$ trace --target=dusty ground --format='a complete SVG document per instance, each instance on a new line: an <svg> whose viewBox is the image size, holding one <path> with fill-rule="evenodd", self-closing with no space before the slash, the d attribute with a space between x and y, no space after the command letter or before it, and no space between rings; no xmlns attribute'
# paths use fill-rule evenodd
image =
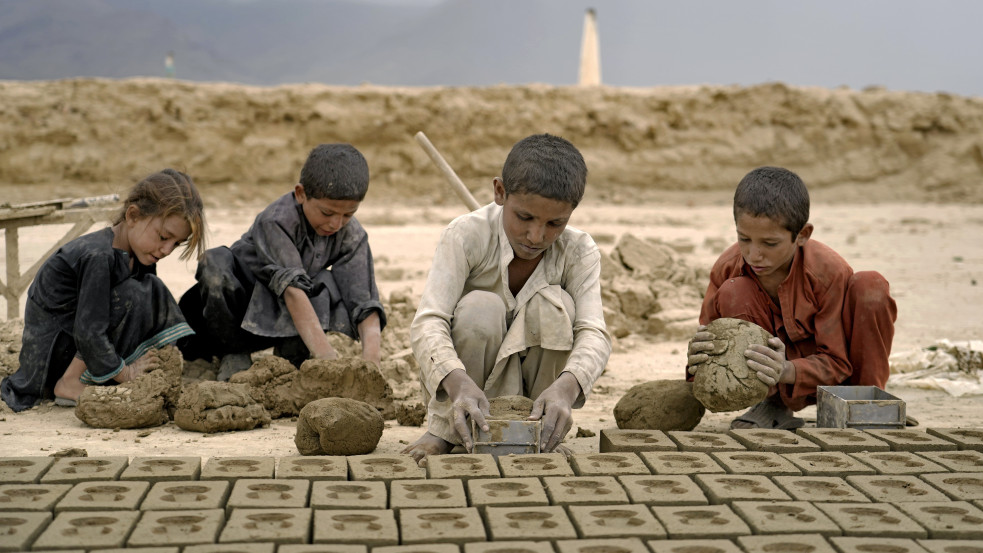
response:
<svg viewBox="0 0 983 553"><path fill-rule="evenodd" d="M983 241L983 207L915 203L839 203L836 191L815 194L812 218L817 227L814 237L840 251L857 269L878 269L889 279L900 309L894 351L923 347L941 338L964 340L983 336L979 307L983 301ZM67 447L85 448L90 455L187 455L202 456L255 455L274 456L297 455L294 444L295 422L288 419L275 420L270 427L245 432L205 435L181 430L172 424L151 429L114 431L88 428L73 415L73 411L48 404L17 415L0 412L0 431L6 456L45 455ZM589 197L574 214L573 225L593 233L602 248L609 251L623 233L692 243L694 251L684 257L689 266L710 266L721 245L733 239L733 222L726 194L676 196L669 202L627 206L603 204ZM419 296L440 229L464 209L454 206L426 208L366 203L358 216L368 231L377 263L379 286L384 296L408 287ZM610 363L585 408L575 412L575 425L567 441L573 451L592 451L597 449L598 437L574 438L578 427L596 432L615 426L612 409L628 387L647 380L682 377L685 341L659 341L633 334L617 341ZM918 418L924 427L983 427L983 396L954 399L944 393L893 387L888 390L906 401L908 412ZM280 193L269 188L253 191L241 189L232 202L209 192L210 245L229 244L245 230L263 201ZM21 230L21 267L28 267L65 230L57 226ZM173 256L162 262L158 272L177 296L193 282L193 268ZM377 452L395 453L424 430L388 421ZM697 429L722 431L736 413L708 414ZM815 408L808 408L803 415L815 418Z"/></svg>

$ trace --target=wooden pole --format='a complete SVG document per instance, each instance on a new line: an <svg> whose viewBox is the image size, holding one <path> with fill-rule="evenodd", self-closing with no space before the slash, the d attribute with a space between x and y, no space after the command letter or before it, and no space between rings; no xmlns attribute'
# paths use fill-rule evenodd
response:
<svg viewBox="0 0 983 553"><path fill-rule="evenodd" d="M436 149L423 132L421 131L415 134L415 139L429 156L459 197L472 212L482 206L474 197L442 156Z"/></svg>

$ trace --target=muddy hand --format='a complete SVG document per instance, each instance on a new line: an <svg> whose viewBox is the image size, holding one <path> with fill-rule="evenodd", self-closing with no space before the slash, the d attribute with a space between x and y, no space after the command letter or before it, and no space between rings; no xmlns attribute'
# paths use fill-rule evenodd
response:
<svg viewBox="0 0 983 553"><path fill-rule="evenodd" d="M490 431L486 419L490 416L489 412L490 406L487 398L483 392L467 374L464 370L456 369L450 372L441 383L449 398L452 402L452 410L453 426L466 450L471 453L473 449L471 430L466 418L470 417L484 432Z"/></svg>
<svg viewBox="0 0 983 553"><path fill-rule="evenodd" d="M533 404L532 410L528 420L541 420L542 424L540 448L542 452L552 452L559 444L572 427L572 411L571 407L581 393L581 386L575 377L569 372L562 372L555 382L540 394Z"/></svg>
<svg viewBox="0 0 983 553"><path fill-rule="evenodd" d="M782 383L795 383L795 365L786 360L785 345L779 338L774 337L768 340L768 346L752 345L745 352L748 367L757 372L757 378L770 387Z"/></svg>
<svg viewBox="0 0 983 553"><path fill-rule="evenodd" d="M708 361L710 356L705 352L713 351L714 346L713 341L715 336L708 331L706 325L700 325L688 345L687 371L694 376L699 365Z"/></svg>

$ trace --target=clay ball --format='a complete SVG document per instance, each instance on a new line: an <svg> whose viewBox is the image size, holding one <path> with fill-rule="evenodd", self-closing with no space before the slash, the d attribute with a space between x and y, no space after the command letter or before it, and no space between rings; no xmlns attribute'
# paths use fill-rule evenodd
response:
<svg viewBox="0 0 983 553"><path fill-rule="evenodd" d="M772 337L769 333L754 323L732 318L721 318L709 323L707 330L715 336L713 350L708 352L709 360L698 365L693 382L693 394L706 408L713 412L733 411L747 408L762 401L767 397L769 386L756 377L756 372L748 368L744 352L752 345L767 345L767 341Z"/></svg>
<svg viewBox="0 0 983 553"><path fill-rule="evenodd" d="M372 453L381 438L384 426L384 419L376 408L364 402L348 398L332 397L313 400L301 409L297 424L295 443L301 455L355 455Z"/></svg>
<svg viewBox="0 0 983 553"><path fill-rule="evenodd" d="M693 396L692 383L683 380L657 380L636 385L629 389L614 407L614 415L618 428L623 429L671 431L676 430L689 431L697 426L705 413L705 407Z"/></svg>

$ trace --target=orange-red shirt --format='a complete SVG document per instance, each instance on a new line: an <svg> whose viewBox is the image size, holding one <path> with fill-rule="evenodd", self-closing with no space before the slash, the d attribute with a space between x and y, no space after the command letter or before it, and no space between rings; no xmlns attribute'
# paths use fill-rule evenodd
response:
<svg viewBox="0 0 983 553"><path fill-rule="evenodd" d="M710 281L701 310L700 323L705 324L720 317L737 317L754 322L782 340L786 347L786 358L796 366L795 384L779 386L779 390L789 406L795 409L805 405L809 396L815 396L819 385L839 385L854 372L848 358L848 342L843 323L843 308L849 280L854 271L843 258L829 247L815 240L809 240L795 252L789 273L778 289L778 305L774 302L761 285L753 271L746 264L736 243L722 253L711 270ZM747 277L757 284L750 297L740 297L740 313L733 313L734 305L721 305L719 291L726 281L738 277Z"/></svg>

